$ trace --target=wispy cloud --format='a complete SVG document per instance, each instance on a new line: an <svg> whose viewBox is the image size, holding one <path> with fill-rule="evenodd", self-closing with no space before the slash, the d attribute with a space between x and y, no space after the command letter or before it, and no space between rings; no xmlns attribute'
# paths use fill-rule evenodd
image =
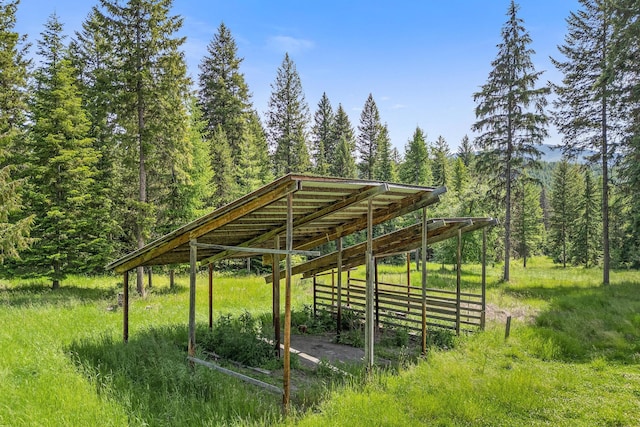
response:
<svg viewBox="0 0 640 427"><path fill-rule="evenodd" d="M394 110L402 109L407 108L407 106L403 104L394 104L391 108Z"/></svg>
<svg viewBox="0 0 640 427"><path fill-rule="evenodd" d="M313 41L308 40L300 38L296 38L288 36L273 36L268 39L267 43L268 47L279 52L283 53L287 52L293 54L302 52L308 50L312 49L314 45Z"/></svg>

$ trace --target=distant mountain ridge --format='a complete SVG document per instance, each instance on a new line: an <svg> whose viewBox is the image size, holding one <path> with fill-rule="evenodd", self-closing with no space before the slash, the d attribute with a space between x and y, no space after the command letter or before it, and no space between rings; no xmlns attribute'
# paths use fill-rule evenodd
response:
<svg viewBox="0 0 640 427"><path fill-rule="evenodd" d="M563 155L562 151L562 147L559 147L546 144L542 144L537 147L542 153L540 160L547 162L557 162L561 161ZM586 158L598 154L594 151L590 150L586 150L578 156L576 160L579 163L586 163Z"/></svg>

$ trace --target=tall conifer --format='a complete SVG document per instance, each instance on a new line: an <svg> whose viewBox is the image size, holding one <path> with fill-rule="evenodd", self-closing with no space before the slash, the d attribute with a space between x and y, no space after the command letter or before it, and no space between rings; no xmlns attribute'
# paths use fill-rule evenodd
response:
<svg viewBox="0 0 640 427"><path fill-rule="evenodd" d="M431 185L433 181L430 161L428 153L428 149L424 134L421 128L416 127L413 136L408 142L405 149L404 161L400 167L399 179L404 183L416 185Z"/></svg>
<svg viewBox="0 0 640 427"><path fill-rule="evenodd" d="M336 141L333 140L334 136L334 115L332 107L327 95L324 91L314 115L314 124L312 130L312 138L313 156L315 169L315 173L319 175L325 175L329 173L329 169L332 162L336 147Z"/></svg>
<svg viewBox="0 0 640 427"><path fill-rule="evenodd" d="M375 175L375 165L382 126L378 109L371 93L369 94L362 111L358 128L357 149L359 160L358 166L361 178L368 179L373 179Z"/></svg>
<svg viewBox="0 0 640 427"><path fill-rule="evenodd" d="M534 52L530 47L531 39L517 13L519 8L512 0L507 13L508 19L502 29L502 40L498 47L498 54L492 65L488 80L474 96L477 106L475 110L477 121L472 127L479 135L476 140L476 146L481 149L478 167L488 178L495 198L504 202L504 238L505 246L503 279L508 282L510 277L512 194L512 185L527 168L535 167L540 156L540 152L536 147L547 135L547 117L544 112L548 87L536 88L535 85L542 72L536 72L531 59Z"/></svg>

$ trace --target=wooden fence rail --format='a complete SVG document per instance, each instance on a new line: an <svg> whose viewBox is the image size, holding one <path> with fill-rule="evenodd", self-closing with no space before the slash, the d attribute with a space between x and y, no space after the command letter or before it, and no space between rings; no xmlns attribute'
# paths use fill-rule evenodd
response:
<svg viewBox="0 0 640 427"><path fill-rule="evenodd" d="M428 288L426 300L426 325L458 331L472 331L482 327L483 311L483 299L481 294L432 288ZM378 328L382 326L401 327L420 332L422 323L422 291L421 287L383 282L377 282L374 295L375 313L375 324ZM346 283L342 287L342 314L350 310L356 320L364 321L366 301L366 280L353 278L348 275ZM315 276L313 282L314 304L314 313L323 310L336 316L337 310L338 292L332 272L327 272L320 283L319 276Z"/></svg>

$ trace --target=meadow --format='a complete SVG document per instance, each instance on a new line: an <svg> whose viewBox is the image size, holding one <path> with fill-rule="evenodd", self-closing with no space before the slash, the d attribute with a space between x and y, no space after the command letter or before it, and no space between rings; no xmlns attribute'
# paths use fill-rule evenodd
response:
<svg viewBox="0 0 640 427"><path fill-rule="evenodd" d="M153 288L146 298L132 297L130 313L130 342L122 344L122 310L115 305L121 282L117 277L69 277L58 291L52 291L44 281L18 280L0 282L0 426L181 425L447 425L527 426L531 425L588 426L640 426L640 271L613 271L611 287L601 287L599 269L559 268L543 257L531 260L526 270L514 263L511 284L499 283L500 265L488 267L488 302L494 313L485 332L459 337L451 350L431 349L426 357L344 381L321 380L311 402L294 397L291 415L283 417L278 396L206 368L191 368L186 361L188 289L186 277L178 277L176 288L169 290L167 277L156 274ZM271 289L261 277L220 275L214 278L214 316L248 312L259 318L270 311ZM455 272L439 265L429 265L430 287L454 286ZM207 324L206 273L198 281L197 318L200 337ZM292 306L298 311L311 302L311 281L295 281ZM463 267L463 284L468 289L479 287L480 266L467 265ZM403 276L405 267L381 266L380 273L388 280ZM504 340L505 315L514 314L510 337ZM420 272L412 278L418 283Z"/></svg>

